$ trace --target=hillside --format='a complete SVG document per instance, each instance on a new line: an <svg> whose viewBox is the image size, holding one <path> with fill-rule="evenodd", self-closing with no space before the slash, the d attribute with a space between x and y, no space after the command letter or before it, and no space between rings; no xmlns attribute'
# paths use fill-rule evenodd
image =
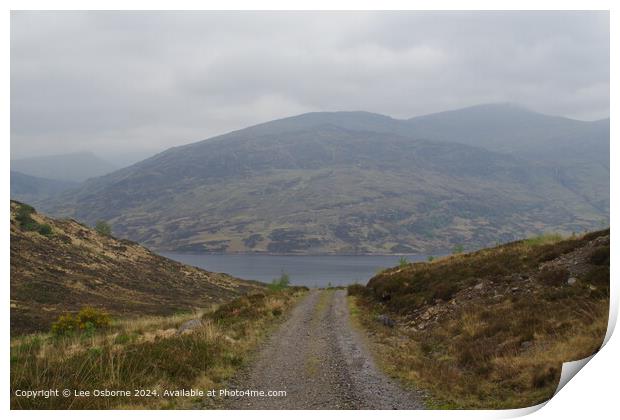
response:
<svg viewBox="0 0 620 420"><path fill-rule="evenodd" d="M607 329L610 273L609 230L563 239L551 234L472 253L448 257L428 263L407 264L383 271L371 279L366 286L357 285L348 288L357 309L357 319L370 331L377 357L389 372L407 384L425 389L436 407L469 408L515 408L535 405L550 398L557 387L563 362L585 358L600 348ZM383 326L377 319L388 325L387 318L396 325L392 328Z"/></svg>
<svg viewBox="0 0 620 420"><path fill-rule="evenodd" d="M448 137L441 130L421 129L413 122L363 112L313 113L262 124L189 145L173 148L129 167L89 181L79 188L42 204L46 211L91 223L101 218L110 221L116 234L164 250L228 252L313 253L381 253L440 252L462 243L474 248L512 240L550 230L569 232L595 229L609 218L609 169L599 154L608 155L609 136L592 134L589 130L597 124L555 118L516 109L497 106L486 109L488 120L479 117L474 121L478 132L488 130L487 140L496 139L496 151L469 143L465 128L456 130ZM586 145L605 144L594 157L567 146L555 159L539 159L551 145L569 138L566 132ZM512 115L517 123L501 131L492 119L499 112ZM527 137L526 152L506 150L506 145L520 144L521 137ZM547 123L529 124L530 119ZM432 126L443 127L435 119Z"/></svg>
<svg viewBox="0 0 620 420"><path fill-rule="evenodd" d="M12 200L31 203L34 205L38 204L40 201L51 198L67 190L78 187L79 183L68 181L62 181L51 179L36 177L28 175L15 171L10 171L10 195Z"/></svg>
<svg viewBox="0 0 620 420"><path fill-rule="evenodd" d="M135 243L99 234L93 230L73 220L55 220L34 211L31 207L11 201L11 231L10 244L11 334L18 334L48 329L51 323L61 314L67 311L76 311L85 306L91 306L109 311L116 316L126 316L156 314L163 315L205 307L263 288L256 283L246 282L224 274L211 273L164 258Z"/></svg>

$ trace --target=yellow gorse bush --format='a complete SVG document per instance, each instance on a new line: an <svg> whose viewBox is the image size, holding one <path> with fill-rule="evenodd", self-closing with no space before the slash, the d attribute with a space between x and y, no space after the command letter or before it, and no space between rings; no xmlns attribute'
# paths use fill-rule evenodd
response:
<svg viewBox="0 0 620 420"><path fill-rule="evenodd" d="M109 327L111 322L110 315L104 311L91 307L84 307L76 315L70 314L61 315L56 322L53 323L51 330L54 335L67 335L77 332L95 329L101 329Z"/></svg>

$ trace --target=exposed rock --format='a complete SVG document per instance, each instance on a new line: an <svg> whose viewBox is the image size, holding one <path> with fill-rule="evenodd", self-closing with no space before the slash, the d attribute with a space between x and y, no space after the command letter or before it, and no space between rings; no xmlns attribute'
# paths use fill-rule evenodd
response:
<svg viewBox="0 0 620 420"><path fill-rule="evenodd" d="M567 284L572 286L572 285L576 284L577 280L575 277L571 277L567 280Z"/></svg>
<svg viewBox="0 0 620 420"><path fill-rule="evenodd" d="M477 290L482 290L484 286L485 285L481 282L474 286L474 289Z"/></svg>
<svg viewBox="0 0 620 420"><path fill-rule="evenodd" d="M178 335L189 333L202 326L202 321L199 319L193 319L185 322L178 328L177 333Z"/></svg>

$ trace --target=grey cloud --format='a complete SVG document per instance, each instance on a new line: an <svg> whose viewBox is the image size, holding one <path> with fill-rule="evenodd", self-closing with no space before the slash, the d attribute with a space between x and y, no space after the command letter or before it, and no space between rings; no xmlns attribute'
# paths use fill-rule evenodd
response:
<svg viewBox="0 0 620 420"><path fill-rule="evenodd" d="M141 151L155 151L204 138L266 120L316 110L367 110L402 118L486 102L515 102L538 111L582 119L596 119L609 116L609 15L605 12L169 12L13 12L11 19L11 144L13 157L70 151L91 150L102 155Z"/></svg>

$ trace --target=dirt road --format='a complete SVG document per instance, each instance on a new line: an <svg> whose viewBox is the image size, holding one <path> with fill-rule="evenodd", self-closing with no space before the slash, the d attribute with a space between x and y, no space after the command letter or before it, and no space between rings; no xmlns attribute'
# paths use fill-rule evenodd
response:
<svg viewBox="0 0 620 420"><path fill-rule="evenodd" d="M245 397L230 397L226 402L227 407L233 409L418 409L423 407L419 397L402 389L377 369L359 333L351 328L345 291L341 290L311 291L293 311L288 319L271 337L263 347L250 367L235 379L231 387L241 390L286 391L286 396Z"/></svg>

